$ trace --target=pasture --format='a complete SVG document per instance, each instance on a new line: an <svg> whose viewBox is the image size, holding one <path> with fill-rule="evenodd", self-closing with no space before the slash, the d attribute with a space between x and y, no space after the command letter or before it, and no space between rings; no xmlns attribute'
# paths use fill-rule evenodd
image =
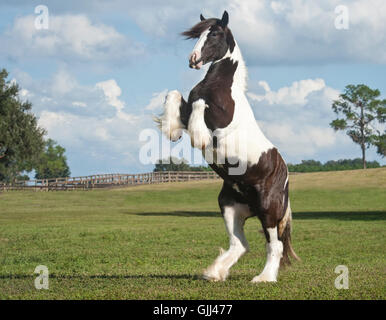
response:
<svg viewBox="0 0 386 320"><path fill-rule="evenodd" d="M208 282L200 279L201 271L212 263L220 247L228 248L228 239L217 203L217 196L221 187L221 181L197 181L89 191L30 192L24 191L0 193L0 299L386 299L386 261L385 257L386 239L386 168L363 170L290 175L290 195L293 212L293 247L303 262L294 262L292 266L280 271L277 283L253 284L249 281L263 269L265 261L265 243L257 217L247 220L245 229L251 250L233 267L227 282ZM34 286L34 270L37 265L47 265L49 273L49 290L37 290ZM334 282L337 275L334 271L337 265L346 265L349 270L349 289L335 289Z"/></svg>

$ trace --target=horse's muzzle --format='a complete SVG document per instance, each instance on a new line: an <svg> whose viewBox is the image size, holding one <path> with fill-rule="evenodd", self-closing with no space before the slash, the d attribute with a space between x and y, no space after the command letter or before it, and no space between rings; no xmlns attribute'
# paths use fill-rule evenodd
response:
<svg viewBox="0 0 386 320"><path fill-rule="evenodd" d="M189 60L189 67L192 68L196 69L200 69L203 64L202 58L198 52L194 52L190 55Z"/></svg>

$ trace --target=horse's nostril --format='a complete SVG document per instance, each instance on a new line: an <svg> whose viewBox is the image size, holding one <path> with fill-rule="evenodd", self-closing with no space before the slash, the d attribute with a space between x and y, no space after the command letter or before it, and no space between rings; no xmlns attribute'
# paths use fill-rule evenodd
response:
<svg viewBox="0 0 386 320"><path fill-rule="evenodd" d="M189 67L195 69L196 67L197 62L198 64L199 59L198 59L200 55L199 54L198 52L194 52L190 55L189 60Z"/></svg>

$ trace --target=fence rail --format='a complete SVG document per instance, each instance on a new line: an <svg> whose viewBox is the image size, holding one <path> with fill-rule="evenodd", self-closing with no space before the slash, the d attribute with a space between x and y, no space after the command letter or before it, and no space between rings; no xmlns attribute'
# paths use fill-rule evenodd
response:
<svg viewBox="0 0 386 320"><path fill-rule="evenodd" d="M221 178L213 171L167 171L165 172L155 172L136 174L104 174L78 177L74 177L47 179L41 179L24 181L20 181L10 184L0 183L0 191L25 190L45 191L74 190L88 190L96 188L100 188L130 185L138 185L162 183L200 180L209 179L217 179Z"/></svg>

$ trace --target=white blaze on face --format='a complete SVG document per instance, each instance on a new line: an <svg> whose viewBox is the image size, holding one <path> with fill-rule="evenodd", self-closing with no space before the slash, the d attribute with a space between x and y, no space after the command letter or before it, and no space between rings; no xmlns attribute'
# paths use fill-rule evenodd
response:
<svg viewBox="0 0 386 320"><path fill-rule="evenodd" d="M189 61L194 63L201 58L202 53L202 49L204 45L208 35L210 31L209 28L208 29L201 33L200 37L193 49L193 50L189 58ZM203 62L202 61L197 64L193 64L193 68L200 69L203 64Z"/></svg>

